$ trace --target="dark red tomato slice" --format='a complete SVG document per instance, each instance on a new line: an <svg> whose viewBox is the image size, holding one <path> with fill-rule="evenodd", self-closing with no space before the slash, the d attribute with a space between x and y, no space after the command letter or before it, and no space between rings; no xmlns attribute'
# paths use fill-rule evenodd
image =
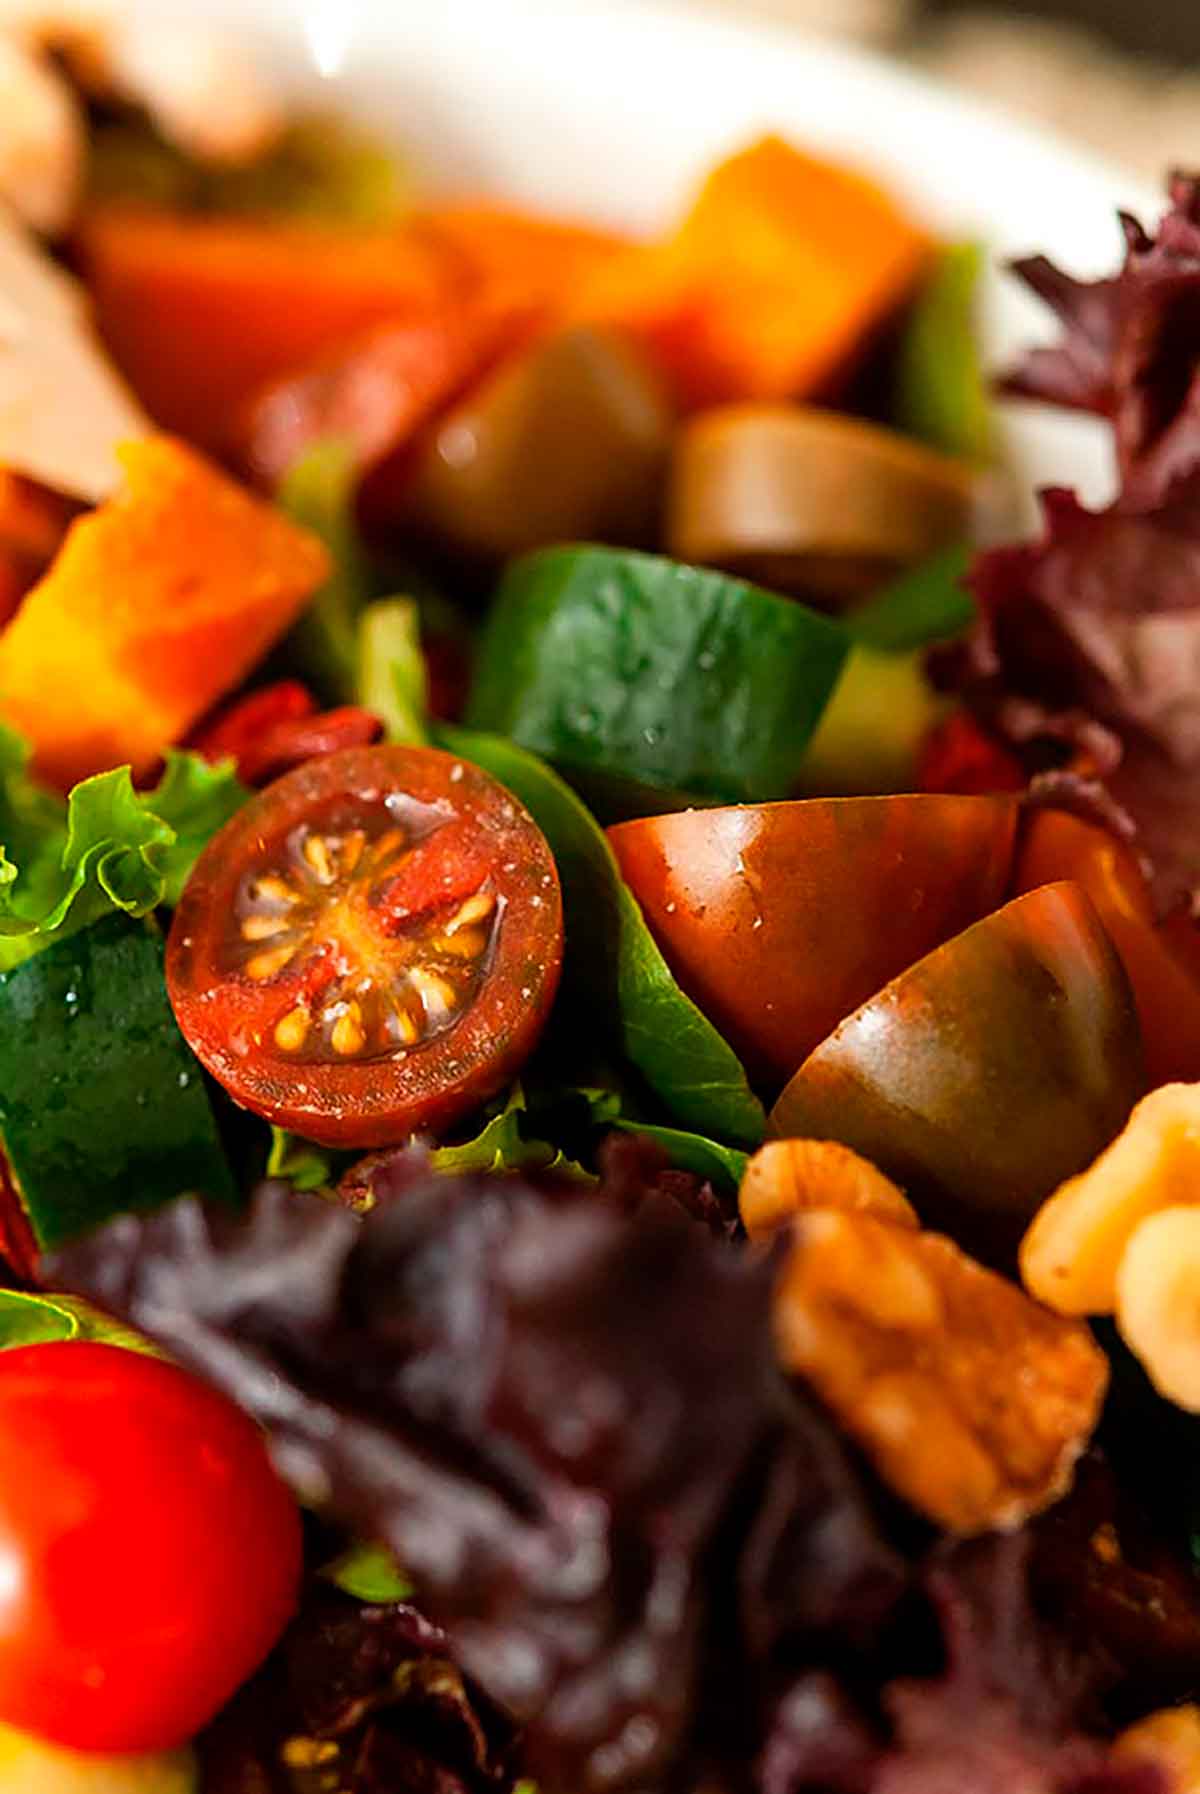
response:
<svg viewBox="0 0 1200 1794"><path fill-rule="evenodd" d="M1102 829L1065 812L1045 811L1030 816L1023 831L1014 872L1014 895L1065 879L1074 880L1088 892L1125 964L1134 991L1144 1037L1149 1085L1200 1079L1200 974L1176 948L1178 932L1157 924L1150 889L1132 849Z"/></svg>
<svg viewBox="0 0 1200 1794"><path fill-rule="evenodd" d="M1145 1087L1140 1032L1128 977L1094 907L1079 885L1065 882L1041 887L976 923L903 973L843 1022L795 1074L775 1106L768 1125L772 1136L837 1140L861 1153L902 1186L926 1224L943 1227L974 1254L1010 1266L1018 1243L1038 1207L1059 1184L1091 1163L1120 1131Z"/></svg>
<svg viewBox="0 0 1200 1794"><path fill-rule="evenodd" d="M891 978L997 905L1003 897L1012 861L1017 806L1008 798L917 795L813 800L698 810L622 823L608 830L621 869L681 985L738 1050L755 1078L776 1091L834 1026Z"/></svg>
<svg viewBox="0 0 1200 1794"><path fill-rule="evenodd" d="M177 1747L208 1722L271 1650L294 1608L301 1570L301 1528L296 1504L275 1474L255 1425L224 1397L173 1365L118 1346L69 1342L28 1346L0 1355L0 1719L71 1749L136 1753Z"/></svg>
<svg viewBox="0 0 1200 1794"><path fill-rule="evenodd" d="M439 1132L505 1086L534 1046L557 989L564 939L556 864L544 836L516 799L480 769L436 749L378 746L341 752L299 767L248 803L204 850L176 912L167 949L167 982L179 1026L206 1069L245 1107L323 1144L367 1148L399 1143L416 1131Z"/></svg>

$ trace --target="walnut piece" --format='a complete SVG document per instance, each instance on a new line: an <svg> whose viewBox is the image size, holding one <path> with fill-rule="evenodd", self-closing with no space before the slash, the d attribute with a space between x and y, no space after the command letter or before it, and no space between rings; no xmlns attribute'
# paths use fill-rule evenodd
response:
<svg viewBox="0 0 1200 1794"><path fill-rule="evenodd" d="M1163 1771L1171 1794L1200 1794L1200 1706L1187 1705L1164 1709L1139 1722L1122 1734L1115 1747L1115 1752L1120 1758L1153 1763Z"/></svg>
<svg viewBox="0 0 1200 1794"><path fill-rule="evenodd" d="M1098 1418L1107 1384L1108 1362L1083 1323L1051 1314L1002 1277L979 1266L944 1236L914 1231L868 1214L823 1210L798 1216L793 1231L794 1244L777 1289L774 1316L778 1349L786 1369L804 1376L897 1492L937 1524L961 1536L1014 1528L1062 1495Z"/></svg>
<svg viewBox="0 0 1200 1794"><path fill-rule="evenodd" d="M1137 1227L1123 1253L1117 1275L1116 1316L1121 1335L1142 1364L1161 1395L1192 1413L1200 1412L1200 1263L1200 1206L1176 1206L1150 1216Z"/></svg>
<svg viewBox="0 0 1200 1794"><path fill-rule="evenodd" d="M826 1208L874 1214L881 1219L916 1228L918 1217L897 1186L870 1162L838 1142L790 1139L768 1142L751 1157L740 1184L739 1205L742 1222L752 1240L767 1237L800 1212Z"/></svg>
<svg viewBox="0 0 1200 1794"><path fill-rule="evenodd" d="M1136 1107L1123 1132L1089 1169L1062 1185L1038 1211L1021 1245L1020 1262L1023 1281L1032 1295L1061 1314L1106 1314L1115 1311L1119 1263L1134 1232L1146 1218L1167 1207L1200 1202L1200 1085L1172 1084L1154 1091Z"/></svg>

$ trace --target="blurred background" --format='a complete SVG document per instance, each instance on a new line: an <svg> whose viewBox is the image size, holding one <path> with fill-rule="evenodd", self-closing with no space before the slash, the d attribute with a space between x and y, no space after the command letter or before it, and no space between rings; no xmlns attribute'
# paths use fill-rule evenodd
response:
<svg viewBox="0 0 1200 1794"><path fill-rule="evenodd" d="M1156 183L1161 177L1164 143L1175 159L1200 165L1200 0L997 0L779 0L697 0L748 16L755 12L885 48L1088 145Z"/></svg>

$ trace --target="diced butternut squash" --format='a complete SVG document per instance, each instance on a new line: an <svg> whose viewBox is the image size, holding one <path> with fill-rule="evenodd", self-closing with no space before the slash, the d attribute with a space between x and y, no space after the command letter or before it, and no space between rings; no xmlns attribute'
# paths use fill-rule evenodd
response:
<svg viewBox="0 0 1200 1794"><path fill-rule="evenodd" d="M118 364L158 424L215 449L224 447L240 410L262 387L302 366L349 335L385 320L428 315L462 285L457 259L430 239L401 231L358 232L251 218L195 215L113 206L94 210L85 220L78 239L82 266L94 300L99 329Z"/></svg>
<svg viewBox="0 0 1200 1794"><path fill-rule="evenodd" d="M777 138L768 138L722 164L710 175L678 233L662 245L632 250L595 270L579 299L582 314L625 325L670 373L681 402L691 407L731 400L802 397L825 393L909 295L928 257L928 241L884 192L857 174L805 154Z"/></svg>
<svg viewBox="0 0 1200 1794"><path fill-rule="evenodd" d="M73 523L53 564L0 638L0 716L33 742L35 771L61 788L104 768L129 761L141 773L223 694L236 686L293 620L328 572L328 557L318 540L248 493L187 447L167 437L151 437L121 450L127 484L111 501Z"/></svg>
<svg viewBox="0 0 1200 1794"><path fill-rule="evenodd" d="M460 261L464 274L495 301L544 310L551 319L573 303L589 281L616 261L629 244L618 236L576 224L481 202L451 202L420 215L413 228Z"/></svg>

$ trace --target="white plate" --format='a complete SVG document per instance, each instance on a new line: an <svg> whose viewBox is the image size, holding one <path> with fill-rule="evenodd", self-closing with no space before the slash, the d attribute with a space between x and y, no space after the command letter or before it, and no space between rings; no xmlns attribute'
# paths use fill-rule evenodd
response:
<svg viewBox="0 0 1200 1794"><path fill-rule="evenodd" d="M1052 331L1044 314L1001 270L1006 257L1039 249L1083 274L1110 270L1121 251L1114 213L1119 204L1151 216L1161 203L1129 180L1051 137L1035 132L878 58L775 29L643 0L129 0L161 14L165 4L237 21L294 92L343 105L412 148L424 175L435 184L501 191L528 204L644 231L658 229L675 216L709 164L769 129L858 165L884 182L941 232L981 236L995 256L984 307L985 348L991 366L1003 366L1028 342ZM1027 407L1008 407L1004 427L1025 493L1044 483L1072 483L1095 503L1111 490L1106 434L1094 425Z"/></svg>

